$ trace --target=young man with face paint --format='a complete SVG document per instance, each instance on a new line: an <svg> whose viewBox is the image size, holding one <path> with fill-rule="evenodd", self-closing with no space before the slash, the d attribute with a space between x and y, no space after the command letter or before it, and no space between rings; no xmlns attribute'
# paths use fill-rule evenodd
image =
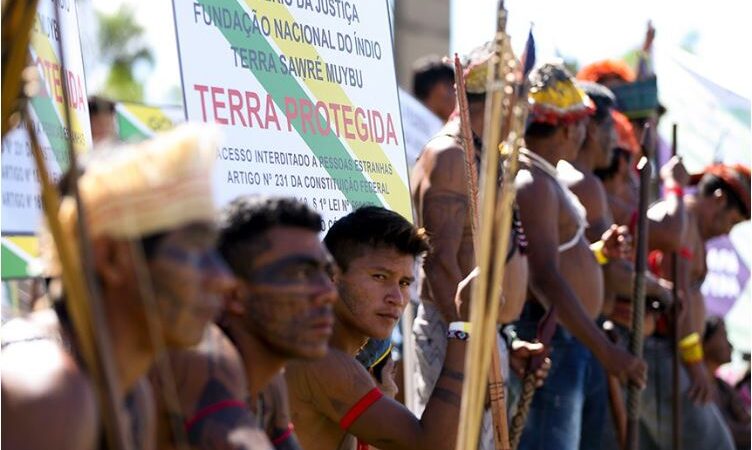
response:
<svg viewBox="0 0 752 450"><path fill-rule="evenodd" d="M104 312L104 323L99 324L109 335L117 380L115 406L125 412L126 441L134 448L154 449L154 400L145 375L158 356L158 344L150 335L146 321L152 321L162 341L171 349L195 345L221 305L221 299L232 280L226 267L216 253L216 233L211 187L211 165L215 158L216 144L211 132L186 126L141 144L119 148L104 148L89 155L78 181L78 191L86 212L86 222L93 251L91 260ZM45 449L95 449L105 444L103 412L96 398L97 390L81 359L80 344L72 324L66 292L54 292L59 281L53 279L51 296L56 298L54 310L45 310L5 324L2 330L2 444L4 448ZM58 214L64 235L73 243L78 244L77 221L81 218L72 195L64 195ZM54 276L61 275L56 251L44 246L42 255L50 263L48 270ZM158 317L148 317L154 311L146 306L153 300Z"/></svg>
<svg viewBox="0 0 752 450"><path fill-rule="evenodd" d="M372 445L382 450L403 449L454 449L461 399L464 359L467 335L456 331L448 343L443 370L421 419L417 418L403 406L381 392L371 376L354 357L370 338L383 339L389 337L409 299L409 288L415 278L414 268L416 260L430 249L425 234L398 214L379 207L363 207L342 218L331 227L324 241L340 268L333 278L340 296L335 308L335 325L329 352L324 359L309 362L297 361L289 364L286 373L294 422L303 447L308 450L359 449ZM467 312L459 299L457 310L448 321L460 325L467 320Z"/></svg>
<svg viewBox="0 0 752 450"><path fill-rule="evenodd" d="M237 282L225 300L225 307L217 326L211 327L198 347L170 354L171 369L182 382L178 394L181 411L172 411L165 405L160 405L162 414L160 441L164 447L173 445L174 439L169 430L169 417L181 414L185 420L178 425L185 429L189 443L194 448L299 449L287 407L287 392L282 372L286 363L292 359L318 359L326 354L334 320L331 310L337 296L332 279L333 261L319 238L322 224L321 217L303 203L291 198L270 198L250 196L237 198L222 211L218 249L234 272ZM263 429L269 439L259 439L259 429Z"/></svg>

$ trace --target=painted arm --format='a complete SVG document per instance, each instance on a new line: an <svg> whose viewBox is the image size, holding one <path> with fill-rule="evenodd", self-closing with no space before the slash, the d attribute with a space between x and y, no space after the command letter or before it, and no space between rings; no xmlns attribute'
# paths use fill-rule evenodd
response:
<svg viewBox="0 0 752 450"><path fill-rule="evenodd" d="M454 296L458 283L467 275L460 266L458 256L469 209L464 172L464 157L459 148L444 151L436 157L436 163L431 172L429 183L422 194L422 208L418 212L422 224L425 228L431 240L432 250L426 258L424 267L431 291L432 298L444 318L451 317L454 312Z"/></svg>

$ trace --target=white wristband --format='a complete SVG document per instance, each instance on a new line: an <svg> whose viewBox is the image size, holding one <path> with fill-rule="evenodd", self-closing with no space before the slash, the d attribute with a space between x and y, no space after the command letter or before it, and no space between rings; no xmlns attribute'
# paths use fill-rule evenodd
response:
<svg viewBox="0 0 752 450"><path fill-rule="evenodd" d="M471 331L471 323L469 322L457 321L449 323L448 331L461 331L469 334Z"/></svg>

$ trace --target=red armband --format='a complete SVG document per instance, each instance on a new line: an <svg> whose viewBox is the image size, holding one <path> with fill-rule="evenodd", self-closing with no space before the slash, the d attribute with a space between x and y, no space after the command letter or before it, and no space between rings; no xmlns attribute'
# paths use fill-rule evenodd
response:
<svg viewBox="0 0 752 450"><path fill-rule="evenodd" d="M694 253L687 247L681 247L679 250L678 255L683 259L688 260L686 261L691 261L693 258Z"/></svg>
<svg viewBox="0 0 752 450"><path fill-rule="evenodd" d="M374 388L367 393L354 405L351 408L340 420L339 425L341 429L346 430L372 405L381 398L383 397L383 393L377 388Z"/></svg>
<svg viewBox="0 0 752 450"><path fill-rule="evenodd" d="M272 445L277 446L283 443L293 435L294 431L294 427L292 423L289 423L287 428L286 431L272 440Z"/></svg>
<svg viewBox="0 0 752 450"><path fill-rule="evenodd" d="M669 187L664 187L663 192L664 193L664 197L669 196L667 195L672 194L679 198L683 198L684 192L683 187L677 184L678 185L673 185Z"/></svg>
<svg viewBox="0 0 752 450"><path fill-rule="evenodd" d="M184 425L187 433L191 431L192 427L205 418L222 410L230 408L238 408L247 409L248 407L245 402L238 400L225 400L205 407L196 412L191 419L185 421Z"/></svg>

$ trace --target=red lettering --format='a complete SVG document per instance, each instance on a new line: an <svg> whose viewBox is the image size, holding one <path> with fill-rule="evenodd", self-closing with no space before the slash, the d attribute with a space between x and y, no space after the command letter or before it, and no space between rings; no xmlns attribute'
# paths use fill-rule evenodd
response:
<svg viewBox="0 0 752 450"><path fill-rule="evenodd" d="M368 127L364 123L366 117L364 112L361 107L357 107L355 111L355 128L359 139L364 142L368 140L369 136L369 132Z"/></svg>
<svg viewBox="0 0 752 450"><path fill-rule="evenodd" d="M266 101L266 128L268 128L270 123L275 123L277 131L281 130L273 98L271 94L267 94Z"/></svg>
<svg viewBox="0 0 752 450"><path fill-rule="evenodd" d="M292 131L292 119L296 118L298 114L297 103L295 99L286 95L285 100L285 115L287 120L288 126L288 131ZM292 104L292 110L289 108Z"/></svg>
<svg viewBox="0 0 752 450"><path fill-rule="evenodd" d="M318 101L315 107L315 112L316 122L318 130L321 135L326 136L331 132L331 126L329 121L329 117L328 110L325 103ZM323 118L325 128L323 128L321 122Z"/></svg>
<svg viewBox="0 0 752 450"><path fill-rule="evenodd" d="M194 90L198 91L200 95L201 104L202 112L202 118L203 122L207 122L206 109L205 105L204 94L208 91L208 87L205 85L200 85L194 84Z"/></svg>
<svg viewBox="0 0 752 450"><path fill-rule="evenodd" d="M372 121L372 129L371 131L374 142L380 143L384 142L384 127L382 117L378 111L374 110L371 111Z"/></svg>
<svg viewBox="0 0 752 450"><path fill-rule="evenodd" d="M335 133L339 138L340 134L339 127L339 122L338 113L340 109L340 105L335 103L330 103L329 106L332 112L333 116L333 121L335 125Z"/></svg>
<svg viewBox="0 0 752 450"><path fill-rule="evenodd" d="M353 119L349 114L353 112L351 106L347 105L342 105L343 125L345 138L350 139L354 139L356 135L349 130L349 125L353 125Z"/></svg>
<svg viewBox="0 0 752 450"><path fill-rule="evenodd" d="M63 103L61 73L57 64L52 63L52 71L54 83L54 88L55 100L59 103Z"/></svg>
<svg viewBox="0 0 752 450"><path fill-rule="evenodd" d="M312 122L313 104L307 99L300 99L300 108L301 128L301 133L306 133L307 127L306 123L309 125L313 134L315 134L315 128Z"/></svg>
<svg viewBox="0 0 752 450"><path fill-rule="evenodd" d="M243 127L247 127L246 122L241 112L243 102L243 98L241 93L237 90L233 89L228 89L228 100L230 112L230 122L233 126L236 124L235 119L236 114L238 118Z"/></svg>
<svg viewBox="0 0 752 450"><path fill-rule="evenodd" d="M265 128L261 119L259 115L260 103L258 95L254 92L250 91L245 91L246 111L247 116L248 120L248 127L253 127L252 121L253 123L252 117L255 117L256 121L261 128Z"/></svg>
<svg viewBox="0 0 752 450"><path fill-rule="evenodd" d="M221 94L223 95L225 91L222 87L216 87L212 86L210 89L213 109L214 118L215 122L221 124L226 125L228 122L228 120L224 118L219 116L219 110L225 108L226 104L222 101L218 100L217 95Z"/></svg>
<svg viewBox="0 0 752 450"><path fill-rule="evenodd" d="M387 127L386 136L386 142L388 145L390 141L390 137L394 141L394 145L398 145L397 137L394 125L392 119L391 114L387 112L387 122L386 129Z"/></svg>

